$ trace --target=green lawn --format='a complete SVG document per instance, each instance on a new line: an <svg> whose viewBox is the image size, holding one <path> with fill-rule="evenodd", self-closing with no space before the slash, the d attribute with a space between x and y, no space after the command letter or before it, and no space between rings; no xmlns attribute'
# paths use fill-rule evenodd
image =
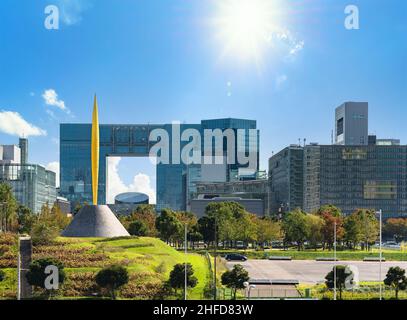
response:
<svg viewBox="0 0 407 320"><path fill-rule="evenodd" d="M378 282L360 282L359 287L352 290L344 290L342 294L342 300L364 300L379 299L380 295L380 286ZM305 297L306 288L310 290L311 298L320 299L333 299L333 290L328 290L324 284L320 284L316 285L299 285L298 288L301 293ZM386 300L394 299L395 295L394 290L391 290L390 288L383 285L382 288L382 298ZM407 291L399 291L399 300L407 300ZM337 299L339 299L339 292L337 292Z"/></svg>
<svg viewBox="0 0 407 320"><path fill-rule="evenodd" d="M270 256L291 256L293 260L313 260L320 257L334 257L334 251L318 249L317 251L309 249L303 251L299 251L295 249L281 250L283 249L270 249L262 251L260 250L256 251L251 249L243 250L235 250L231 249L227 250L219 249L218 254L223 256L228 253L239 253L245 255L251 259L266 259ZM379 249L373 249L369 251L357 250L338 250L336 254L339 260L351 260L358 261L362 260L366 257L375 257L379 258ZM388 261L407 261L407 252L403 252L394 250L383 250L383 257Z"/></svg>
<svg viewBox="0 0 407 320"><path fill-rule="evenodd" d="M209 278L209 268L205 256L197 253L185 254L174 249L157 238L141 237L134 237L122 239L74 238L58 238L57 242L65 244L55 248L49 248L49 255L46 246L41 254L44 256L54 256L66 261L65 265L68 279L72 279L76 276L86 278L85 280L77 279L78 282L89 280L91 273L95 273L105 265L116 263L126 266L130 273L133 284L130 285L141 287L144 286L141 290L149 290L149 285L157 285L168 279L170 272L175 264L179 263L190 262L194 270L194 274L198 280L198 285L188 293L188 298L193 299L199 299L203 297L203 290ZM15 291L16 285L15 269L5 269L7 273L6 281L0 282L0 299L6 291L10 294L10 289ZM101 255L100 260L91 265L87 266L83 257L91 258L97 255ZM69 250L82 250L76 255Z"/></svg>

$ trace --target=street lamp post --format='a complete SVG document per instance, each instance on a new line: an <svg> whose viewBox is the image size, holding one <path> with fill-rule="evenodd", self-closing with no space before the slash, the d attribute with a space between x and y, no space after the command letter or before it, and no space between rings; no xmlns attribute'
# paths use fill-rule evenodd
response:
<svg viewBox="0 0 407 320"><path fill-rule="evenodd" d="M187 300L187 266L188 268L187 259L187 225L185 222L185 231L184 236L185 241L184 241L185 259L185 264L184 285L184 300Z"/></svg>
<svg viewBox="0 0 407 320"><path fill-rule="evenodd" d="M380 288L379 286L380 294L380 300L382 300L382 280L383 282L382 275L382 209L380 209L378 213L379 213L379 232L380 236L379 249L379 280Z"/></svg>
<svg viewBox="0 0 407 320"><path fill-rule="evenodd" d="M336 236L336 231L337 225L335 220L334 225L334 300L338 299L337 298L336 277L337 276L336 273L336 241L337 243Z"/></svg>
<svg viewBox="0 0 407 320"><path fill-rule="evenodd" d="M255 289L256 287L256 285L250 285L250 283L248 282L244 282L243 284L247 291L247 299L250 300L250 297L251 289Z"/></svg>
<svg viewBox="0 0 407 320"><path fill-rule="evenodd" d="M218 299L217 298L216 277L217 279L217 247L218 243L217 236L217 212L215 216L214 227L214 238L215 242L214 257L214 300Z"/></svg>

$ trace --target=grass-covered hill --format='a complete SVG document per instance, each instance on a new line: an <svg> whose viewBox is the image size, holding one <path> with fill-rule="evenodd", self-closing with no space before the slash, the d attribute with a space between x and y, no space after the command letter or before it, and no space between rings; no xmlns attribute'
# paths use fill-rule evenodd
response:
<svg viewBox="0 0 407 320"><path fill-rule="evenodd" d="M175 264L185 262L185 257L191 263L198 281L198 285L190 291L188 297L192 299L203 298L203 290L209 279L209 266L204 255L190 253L186 255L169 246L157 238L143 237L133 237L129 238L106 239L94 238L60 238L51 245L35 246L33 250L33 259L49 257L56 258L64 264L67 275L67 279L60 293L62 298L72 298L93 297L100 292L94 280L95 275L102 267L114 264L119 264L128 268L130 275L130 282L121 289L119 296L126 299L151 299L160 298L164 291L163 284L168 278L170 272ZM0 283L0 298L12 298L16 296L16 246L8 244L5 250L0 255L0 269L6 272L6 279Z"/></svg>

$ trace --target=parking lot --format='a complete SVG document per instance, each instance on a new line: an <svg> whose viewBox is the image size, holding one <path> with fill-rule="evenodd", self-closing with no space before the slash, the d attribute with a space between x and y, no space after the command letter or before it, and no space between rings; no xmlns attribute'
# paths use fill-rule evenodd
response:
<svg viewBox="0 0 407 320"><path fill-rule="evenodd" d="M250 279L288 280L297 280L301 283L314 284L324 282L326 274L333 269L334 262L307 260L279 261L260 260L249 260L245 262L238 261L226 262L228 269L232 269L234 264L241 264L249 273ZM359 281L379 281L379 271L380 267L378 262L346 261L337 261L336 264L355 266L359 272ZM387 272L390 267L397 266L407 270L407 262L388 261L390 262L382 262L382 278L384 279Z"/></svg>

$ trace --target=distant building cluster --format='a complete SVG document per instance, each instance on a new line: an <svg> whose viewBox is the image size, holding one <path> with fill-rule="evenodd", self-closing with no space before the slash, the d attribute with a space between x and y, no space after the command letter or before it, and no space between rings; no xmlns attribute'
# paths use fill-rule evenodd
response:
<svg viewBox="0 0 407 320"><path fill-rule="evenodd" d="M268 172L259 170L258 163L254 170L238 163L232 164L227 163L227 135L223 137L223 154L215 154L223 160L213 164L157 164L157 211L166 208L191 211L200 216L204 215L208 202L234 201L243 205L248 211L261 216L282 216L287 212L297 208L311 213L324 205L331 204L340 208L347 215L359 208L382 210L385 217L407 216L407 145L400 145L400 140L379 138L368 133L368 102L346 102L335 109L335 128L330 146L316 143L290 145L269 158ZM20 138L19 146L9 145L0 146L0 182L6 182L11 185L19 202L38 212L43 204L56 202L68 214L77 203L91 202L90 141L90 124L61 124L60 142L61 188L57 193L55 186L55 174L39 165L28 164L28 141ZM102 203L106 202L106 158L110 156L148 156L150 149L149 134L155 129L168 129L170 125L100 125L100 147L101 167L99 171L99 198ZM250 146L257 142L260 134L256 127L256 120L228 119L203 120L200 124L181 124L179 135L192 127L196 132L207 129L234 130L245 130L246 134L234 141L236 154L248 153ZM149 204L148 196L138 193L125 193L117 196L114 204L108 204L116 214L131 214L139 204ZM249 130L257 130L256 141L250 141ZM210 151L203 146L202 158ZM182 148L189 142L184 140Z"/></svg>
<svg viewBox="0 0 407 320"><path fill-rule="evenodd" d="M264 201L264 215L281 216L286 212L299 208L310 213L324 205L331 204L340 208L344 214L349 214L360 208L364 208L377 210L381 209L385 218L407 216L407 145L400 145L399 139L378 139L375 135L368 135L368 103L352 102L347 102L335 109L335 126L334 143L330 145L320 145L316 143L311 143L307 145L290 145L272 156L269 160L268 179L243 182L219 183L198 183L198 197L206 198L224 196L238 196L244 198L256 198Z"/></svg>
<svg viewBox="0 0 407 320"><path fill-rule="evenodd" d="M20 138L18 146L14 145L0 145L0 183L8 183L12 188L16 199L20 204L29 208L35 213L40 212L42 206L48 203L51 207L57 199L56 184L56 174L40 165L28 163L28 140L24 138Z"/></svg>

